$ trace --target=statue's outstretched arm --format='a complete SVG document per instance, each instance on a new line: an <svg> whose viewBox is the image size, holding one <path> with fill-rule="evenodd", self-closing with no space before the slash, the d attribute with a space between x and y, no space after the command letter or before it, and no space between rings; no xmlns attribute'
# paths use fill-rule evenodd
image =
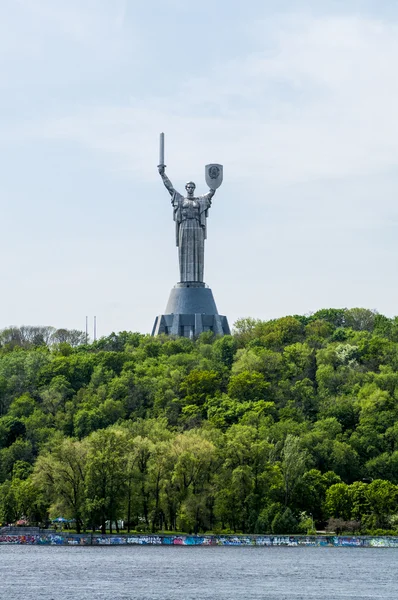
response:
<svg viewBox="0 0 398 600"><path fill-rule="evenodd" d="M216 191L215 189L210 189L208 193L203 196L203 198L207 201L208 209L211 205L211 201Z"/></svg>
<svg viewBox="0 0 398 600"><path fill-rule="evenodd" d="M158 168L160 174L162 178L164 184L166 188L169 192L172 197L176 192L169 178L166 176L165 171L165 167L161 164Z"/></svg>

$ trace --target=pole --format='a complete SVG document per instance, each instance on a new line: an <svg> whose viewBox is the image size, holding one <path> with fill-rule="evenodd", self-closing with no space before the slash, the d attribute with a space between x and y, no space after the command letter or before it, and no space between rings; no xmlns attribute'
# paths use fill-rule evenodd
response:
<svg viewBox="0 0 398 600"><path fill-rule="evenodd" d="M86 337L85 342L87 346L88 343L88 316L86 316L86 330L85 335Z"/></svg>
<svg viewBox="0 0 398 600"><path fill-rule="evenodd" d="M160 133L160 137L159 154L159 166L164 166L164 133L162 133L164 132Z"/></svg>
<svg viewBox="0 0 398 600"><path fill-rule="evenodd" d="M96 340L96 316L94 316L94 343Z"/></svg>

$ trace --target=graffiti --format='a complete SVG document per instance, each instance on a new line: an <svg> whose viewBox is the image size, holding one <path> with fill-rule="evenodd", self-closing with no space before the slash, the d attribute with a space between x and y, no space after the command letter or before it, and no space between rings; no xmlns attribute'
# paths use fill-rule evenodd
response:
<svg viewBox="0 0 398 600"><path fill-rule="evenodd" d="M369 546L374 547L390 547L397 548L398 546L398 538L392 538L376 537L378 538L373 538L369 539Z"/></svg>
<svg viewBox="0 0 398 600"><path fill-rule="evenodd" d="M121 536L101 535L103 536L93 536L92 543L94 545L122 545L127 543L127 541L125 537Z"/></svg>
<svg viewBox="0 0 398 600"><path fill-rule="evenodd" d="M48 533L44 532L36 535L12 534L13 535L0 534L0 544L35 545L101 546L120 545L213 546L236 546L243 547L248 546L271 547L346 547L398 548L398 537L348 536L287 536L281 535L277 536L267 535L204 535L200 536L190 535L119 535Z"/></svg>
<svg viewBox="0 0 398 600"><path fill-rule="evenodd" d="M333 539L334 541L334 545L336 546L355 547L364 546L363 542L364 540L359 537L334 537Z"/></svg>
<svg viewBox="0 0 398 600"><path fill-rule="evenodd" d="M127 544L150 545L161 545L162 543L162 539L160 536L150 535L141 535L137 536L131 536L127 538Z"/></svg>
<svg viewBox="0 0 398 600"><path fill-rule="evenodd" d="M243 536L217 536L216 541L217 539L217 545L227 545L238 546L255 545L255 537Z"/></svg>

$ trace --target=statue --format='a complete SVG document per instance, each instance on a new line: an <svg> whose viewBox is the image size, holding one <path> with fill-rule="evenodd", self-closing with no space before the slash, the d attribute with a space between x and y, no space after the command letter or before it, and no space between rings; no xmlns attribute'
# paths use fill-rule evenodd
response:
<svg viewBox="0 0 398 600"><path fill-rule="evenodd" d="M185 187L187 194L185 197L175 190L170 180L166 175L164 166L159 166L158 168L164 184L172 197L171 201L173 208L174 221L176 222L176 244L179 250L180 282L203 282L204 268L204 242L206 238L206 222L208 213L215 190L211 189L207 194L201 196L195 197L195 183L189 181Z"/></svg>
<svg viewBox="0 0 398 600"><path fill-rule="evenodd" d="M153 326L152 335L162 335L179 336L194 338L205 332L209 331L217 335L230 335L227 317L219 314L212 291L204 282L204 247L206 236L208 214L216 189L221 185L223 177L223 167L219 164L210 164L205 166L205 179L210 191L206 195L195 196L196 185L191 181L185 185L186 196L176 191L165 172L166 167L164 159L164 134L160 133L160 151L158 169L164 184L171 196L171 202L173 209L173 216L176 226L176 243L179 255L180 281L172 288L164 314L157 315Z"/></svg>
<svg viewBox="0 0 398 600"><path fill-rule="evenodd" d="M176 242L179 252L180 283L204 283L204 243L206 238L207 228L206 223L211 202L216 190L222 182L222 165L206 165L206 180L210 188L207 194L195 197L196 184L191 181L186 184L186 197L175 190L170 180L165 174L164 153L164 134L160 135L160 163L157 168L166 188L170 192L174 220L176 224Z"/></svg>

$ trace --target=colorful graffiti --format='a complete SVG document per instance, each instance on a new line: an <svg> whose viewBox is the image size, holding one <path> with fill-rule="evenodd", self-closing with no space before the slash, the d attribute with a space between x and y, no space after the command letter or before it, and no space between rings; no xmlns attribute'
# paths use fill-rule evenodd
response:
<svg viewBox="0 0 398 600"><path fill-rule="evenodd" d="M356 537L340 536L274 536L206 535L201 536L185 535L117 535L50 533L43 532L36 535L11 534L13 535L0 534L0 544L55 545L87 546L116 545L136 545L221 546L230 546L295 547L347 547L398 548L398 537L382 537L360 536Z"/></svg>

